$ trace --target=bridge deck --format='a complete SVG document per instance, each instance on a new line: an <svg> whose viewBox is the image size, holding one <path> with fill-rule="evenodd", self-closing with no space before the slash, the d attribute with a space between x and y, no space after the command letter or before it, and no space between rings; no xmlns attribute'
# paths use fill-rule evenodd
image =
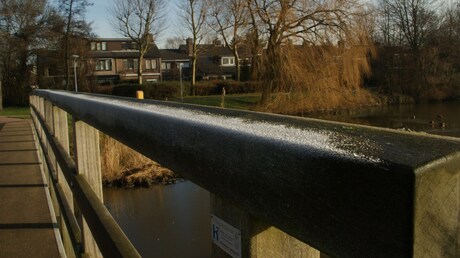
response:
<svg viewBox="0 0 460 258"><path fill-rule="evenodd" d="M57 224L52 218L46 191L47 186L42 175L31 125L29 120L25 120L0 117L0 257L60 257L55 231Z"/></svg>

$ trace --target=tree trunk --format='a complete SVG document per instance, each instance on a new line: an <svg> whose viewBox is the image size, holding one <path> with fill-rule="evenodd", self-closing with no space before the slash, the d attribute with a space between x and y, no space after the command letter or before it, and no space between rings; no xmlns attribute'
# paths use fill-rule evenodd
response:
<svg viewBox="0 0 460 258"><path fill-rule="evenodd" d="M68 48L68 36L66 32L65 39L64 54L65 74L66 81L65 86L65 88L68 92L70 89L70 78L69 65Z"/></svg>
<svg viewBox="0 0 460 258"><path fill-rule="evenodd" d="M73 10L73 6L74 0L70 1L69 11L67 19L67 23L65 35L64 48L64 59L65 66L66 90L70 91L70 77L69 50L69 37L71 28L72 14Z"/></svg>
<svg viewBox="0 0 460 258"><path fill-rule="evenodd" d="M0 111L4 110L3 109L3 101L2 86L2 72L0 69Z"/></svg>
<svg viewBox="0 0 460 258"><path fill-rule="evenodd" d="M196 94L196 88L195 90L196 84L196 70L197 58L195 53L194 56L192 58L192 67L191 84L191 95L195 96Z"/></svg>
<svg viewBox="0 0 460 258"><path fill-rule="evenodd" d="M236 79L239 83L241 80L241 68L239 60L239 55L236 44L233 49L233 54L235 59L236 69Z"/></svg>
<svg viewBox="0 0 460 258"><path fill-rule="evenodd" d="M266 86L265 84L262 90L261 100L261 104L263 105L268 104L271 98L272 91L273 85L273 81L269 81L271 82L267 82Z"/></svg>
<svg viewBox="0 0 460 258"><path fill-rule="evenodd" d="M262 88L261 104L264 105L268 103L271 99L271 95L275 89L279 86L278 84L280 80L279 76L283 74L279 74L282 69L282 63L279 45L277 43L275 39L277 34L273 33L267 45L266 58L264 61L262 69L261 78L265 83Z"/></svg>
<svg viewBox="0 0 460 258"><path fill-rule="evenodd" d="M12 89L12 96L10 96L14 101L13 103L16 105L23 105L27 103L26 96L30 76L27 65L28 58L28 54L27 50L25 50L20 52L19 57L17 61L18 62L16 74L16 81L15 85L10 85ZM24 49L28 49L25 46Z"/></svg>
<svg viewBox="0 0 460 258"><path fill-rule="evenodd" d="M142 85L143 83L143 77L142 73L143 71L142 67L143 59L144 59L142 53L140 56L139 54L138 63L138 84Z"/></svg>

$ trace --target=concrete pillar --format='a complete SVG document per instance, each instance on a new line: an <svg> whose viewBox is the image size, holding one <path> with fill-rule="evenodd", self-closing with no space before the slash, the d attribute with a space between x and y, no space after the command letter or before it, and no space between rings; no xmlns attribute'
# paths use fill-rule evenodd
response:
<svg viewBox="0 0 460 258"><path fill-rule="evenodd" d="M99 198L102 203L103 201L102 183L101 170L101 165L99 143L99 131L85 123L81 121L77 121L73 120L74 137L75 159L78 173L83 175L96 194ZM81 220L81 225L82 231L84 252L91 257L102 257L88 226L83 217Z"/></svg>
<svg viewBox="0 0 460 258"><path fill-rule="evenodd" d="M240 231L241 241L241 257L252 257L256 258L275 257L288 257L311 258L322 258L319 251L276 228L261 221L240 209L236 206L227 202L211 193L211 215L216 217ZM240 257L235 254L231 255L222 248L217 245L215 240L213 240L212 251L212 257ZM224 229L213 227L211 234L216 234L215 230L220 230L221 237Z"/></svg>

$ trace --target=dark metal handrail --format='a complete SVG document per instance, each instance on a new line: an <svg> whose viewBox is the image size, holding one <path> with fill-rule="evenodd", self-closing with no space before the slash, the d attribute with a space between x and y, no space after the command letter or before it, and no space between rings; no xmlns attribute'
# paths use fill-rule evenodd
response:
<svg viewBox="0 0 460 258"><path fill-rule="evenodd" d="M245 211L332 256L345 257L407 257L416 256L420 250L416 246L425 245L424 232L437 223L422 219L431 211L423 204L431 201L424 192L441 196L447 195L438 183L422 184L427 177L445 177L445 170L454 180L460 171L460 141L450 138L301 118L151 101L145 101L96 95L41 90L31 93L49 101L77 118L169 168L220 197L240 207ZM456 241L440 239L439 245L455 244ZM451 221L439 215L432 214L436 220ZM445 234L459 236L456 229ZM454 204L451 209L460 209Z"/></svg>

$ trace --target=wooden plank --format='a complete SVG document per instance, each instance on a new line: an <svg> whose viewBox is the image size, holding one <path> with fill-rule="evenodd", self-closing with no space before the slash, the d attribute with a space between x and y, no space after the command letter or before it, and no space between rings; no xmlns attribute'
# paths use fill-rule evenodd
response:
<svg viewBox="0 0 460 258"><path fill-rule="evenodd" d="M57 225L52 219L46 194L46 186L43 180L35 148L31 149L31 144L7 143L0 142L0 165L0 185L0 236L0 257L61 257L55 234L55 229ZM18 120L0 117L0 134L6 129L11 128L12 123L16 129L33 134L29 122L22 120L18 124Z"/></svg>

